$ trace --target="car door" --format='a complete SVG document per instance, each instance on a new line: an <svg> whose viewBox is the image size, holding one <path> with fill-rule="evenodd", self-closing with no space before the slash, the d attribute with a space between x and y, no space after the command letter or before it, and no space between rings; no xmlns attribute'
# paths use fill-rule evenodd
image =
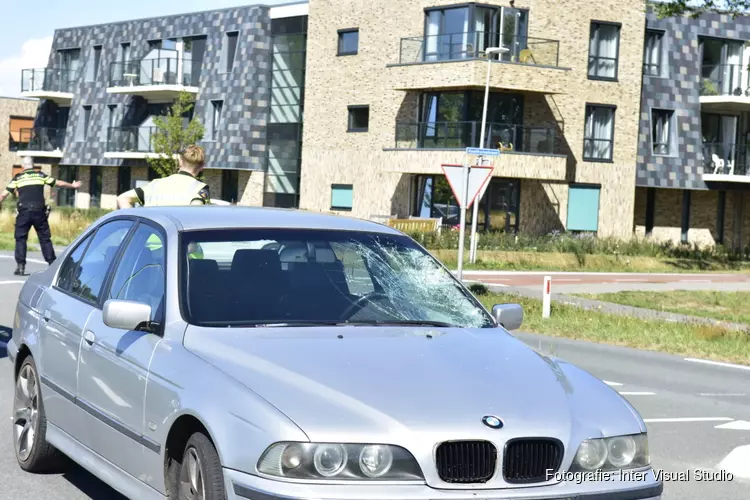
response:
<svg viewBox="0 0 750 500"><path fill-rule="evenodd" d="M76 405L77 387L77 375L82 335L91 314L95 310L99 294L109 267L120 244L134 224L128 220L116 220L102 225L81 241L63 261L53 286L47 289L40 302L42 314L40 333L41 355L41 380L44 387L42 394L48 417L51 422L79 441L83 436L85 413Z"/></svg>
<svg viewBox="0 0 750 500"><path fill-rule="evenodd" d="M94 418L89 420L84 444L103 457L134 477L144 480L149 472L144 469L144 453L159 453L159 446L144 437L144 400L150 360L155 349L162 337L158 334L141 331L128 331L109 327L103 323L102 309L96 309L91 315L82 344L78 383L80 403L85 405ZM152 309L151 322L162 325L165 283L165 236L161 229L146 223L139 223L120 255L102 303L109 299L126 300L149 304Z"/></svg>

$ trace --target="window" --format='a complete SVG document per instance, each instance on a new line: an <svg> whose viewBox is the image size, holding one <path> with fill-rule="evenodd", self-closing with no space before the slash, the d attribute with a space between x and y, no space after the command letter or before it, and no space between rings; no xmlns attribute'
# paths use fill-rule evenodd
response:
<svg viewBox="0 0 750 500"><path fill-rule="evenodd" d="M129 167L118 167L118 193L123 193L131 189L131 171Z"/></svg>
<svg viewBox="0 0 750 500"><path fill-rule="evenodd" d="M108 128L112 128L115 127L116 121L117 104L113 105L108 105Z"/></svg>
<svg viewBox="0 0 750 500"><path fill-rule="evenodd" d="M83 106L83 126L82 139L85 140L88 138L88 134L90 123L91 114L92 106Z"/></svg>
<svg viewBox="0 0 750 500"><path fill-rule="evenodd" d="M681 227L681 243L688 243L688 235L690 224L690 220L691 190L684 190L682 200Z"/></svg>
<svg viewBox="0 0 750 500"><path fill-rule="evenodd" d="M93 50L94 50L94 73L93 77L95 81L97 79L101 62L101 58L102 46L95 46Z"/></svg>
<svg viewBox="0 0 750 500"><path fill-rule="evenodd" d="M369 125L369 106L349 106L348 111L348 132L367 132Z"/></svg>
<svg viewBox="0 0 750 500"><path fill-rule="evenodd" d="M567 231L587 231L596 232L598 228L599 198L600 194L600 186L596 185L570 185L569 190L567 222Z"/></svg>
<svg viewBox="0 0 750 500"><path fill-rule="evenodd" d="M355 55L358 53L359 31L358 29L348 29L338 31L338 56L349 55Z"/></svg>
<svg viewBox="0 0 750 500"><path fill-rule="evenodd" d="M652 76L662 76L662 68L661 64L662 58L662 42L664 33L660 31L647 30L644 48L644 66L643 70L645 75Z"/></svg>
<svg viewBox="0 0 750 500"><path fill-rule="evenodd" d="M228 72L232 71L235 59L237 49L239 32L230 32L225 35L224 53L225 67L225 71Z"/></svg>
<svg viewBox="0 0 750 500"><path fill-rule="evenodd" d="M131 50L131 44L129 43L122 43L120 47L120 61L124 63L130 62Z"/></svg>
<svg viewBox="0 0 750 500"><path fill-rule="evenodd" d="M210 140L214 141L218 139L219 130L220 130L222 122L221 122L223 106L223 100L213 100L211 102L210 113L211 111L210 124Z"/></svg>
<svg viewBox="0 0 750 500"><path fill-rule="evenodd" d="M90 208L100 208L101 204L102 184L102 166L90 166L90 180L89 184L90 202Z"/></svg>
<svg viewBox="0 0 750 500"><path fill-rule="evenodd" d="M99 301L102 286L108 275L110 266L122 242L134 223L128 220L118 220L104 224L98 229L78 266L73 269L67 269L68 275L59 275L68 283L67 291L89 302L95 303Z"/></svg>
<svg viewBox="0 0 750 500"><path fill-rule="evenodd" d="M331 210L351 210L353 205L353 185L333 184L331 187Z"/></svg>
<svg viewBox="0 0 750 500"><path fill-rule="evenodd" d="M745 58L743 52L744 41L704 37L699 37L700 46L697 53L702 55L701 66L701 95L742 95L745 89L742 83L744 68L742 62Z"/></svg>
<svg viewBox="0 0 750 500"><path fill-rule="evenodd" d="M239 199L238 193L239 187L238 176L240 171L234 170L222 170L221 199L231 203L236 203Z"/></svg>
<svg viewBox="0 0 750 500"><path fill-rule="evenodd" d="M725 213L726 205L726 191L719 191L718 196L717 216L716 241L717 244L723 244L724 240Z"/></svg>
<svg viewBox="0 0 750 500"><path fill-rule="evenodd" d="M165 289L165 258L163 242L163 236L154 228L145 224L140 224L134 233L124 252L116 270L109 293L109 299L128 300L143 303L151 306L151 321L160 323L163 315L163 304ZM157 241L163 245L154 244Z"/></svg>
<svg viewBox="0 0 750 500"><path fill-rule="evenodd" d="M93 236L89 235L83 239L64 261L60 268L56 285L59 289L70 292L76 279L76 272L85 251Z"/></svg>
<svg viewBox="0 0 750 500"><path fill-rule="evenodd" d="M56 206L74 206L76 190L69 188L62 188L56 187ZM67 165L60 165L58 168L58 172L57 179L71 183L78 179L78 170L77 166Z"/></svg>
<svg viewBox="0 0 750 500"><path fill-rule="evenodd" d="M586 117L584 139L584 160L589 161L612 161L613 157L613 143L615 106L606 105L586 105Z"/></svg>
<svg viewBox="0 0 750 500"><path fill-rule="evenodd" d="M650 236L653 232L655 216L655 204L656 190L653 188L647 188L646 220L645 227L645 232L646 236Z"/></svg>
<svg viewBox="0 0 750 500"><path fill-rule="evenodd" d="M612 23L591 22L588 76L592 79L616 80L618 75L618 63L619 45L620 25Z"/></svg>
<svg viewBox="0 0 750 500"><path fill-rule="evenodd" d="M672 144L671 137L673 133L672 127L673 110L652 109L651 117L652 135L652 142L653 154L663 156L672 154L671 148Z"/></svg>

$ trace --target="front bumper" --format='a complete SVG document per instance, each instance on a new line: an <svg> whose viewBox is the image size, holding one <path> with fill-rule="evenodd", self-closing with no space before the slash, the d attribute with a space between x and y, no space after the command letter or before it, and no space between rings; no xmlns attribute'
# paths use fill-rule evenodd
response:
<svg viewBox="0 0 750 500"><path fill-rule="evenodd" d="M466 489L456 490L437 489L424 485L361 485L342 485L298 483L272 480L228 469L224 469L224 474L228 500L660 500L663 489L663 483L655 478L653 471L648 471L644 480L622 481L617 480L594 482L566 482L540 487L530 487L498 490L478 489Z"/></svg>

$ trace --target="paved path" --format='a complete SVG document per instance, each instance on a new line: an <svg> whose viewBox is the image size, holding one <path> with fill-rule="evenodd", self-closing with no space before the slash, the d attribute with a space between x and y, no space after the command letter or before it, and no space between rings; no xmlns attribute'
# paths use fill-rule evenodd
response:
<svg viewBox="0 0 750 500"><path fill-rule="evenodd" d="M524 341L542 353L556 355L585 369L608 383L632 403L648 422L652 462L655 468L673 472L716 469L731 451L742 445L750 446L750 370L736 367L702 363L662 354L534 335L516 334ZM10 424L4 417L0 427L0 498L46 500L126 500L90 474L74 466L64 475L32 475L23 473L17 465L11 445ZM10 415L12 400L12 372L3 347L12 322L16 299L23 280L12 275L13 259L0 259L0 415ZM750 481L736 477L730 482L670 482L665 485L664 500L745 500L750 489ZM33 272L44 267L30 261L28 270ZM743 464L750 475L750 460Z"/></svg>

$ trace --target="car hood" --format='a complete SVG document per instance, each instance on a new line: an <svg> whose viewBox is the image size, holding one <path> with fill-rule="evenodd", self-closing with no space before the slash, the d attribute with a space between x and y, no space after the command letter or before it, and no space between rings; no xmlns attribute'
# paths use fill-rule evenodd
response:
<svg viewBox="0 0 750 500"><path fill-rule="evenodd" d="M340 441L343 437L353 441L392 442L394 438L430 434L433 439L478 439L499 432L482 425L482 416L495 415L503 421L503 438L526 436L554 436L566 443L573 439L643 432L645 427L634 409L618 394L599 380L572 365L541 355L502 329L445 329L386 327L365 327L229 329L191 327L186 331L185 347L263 397L298 425L312 441Z"/></svg>

